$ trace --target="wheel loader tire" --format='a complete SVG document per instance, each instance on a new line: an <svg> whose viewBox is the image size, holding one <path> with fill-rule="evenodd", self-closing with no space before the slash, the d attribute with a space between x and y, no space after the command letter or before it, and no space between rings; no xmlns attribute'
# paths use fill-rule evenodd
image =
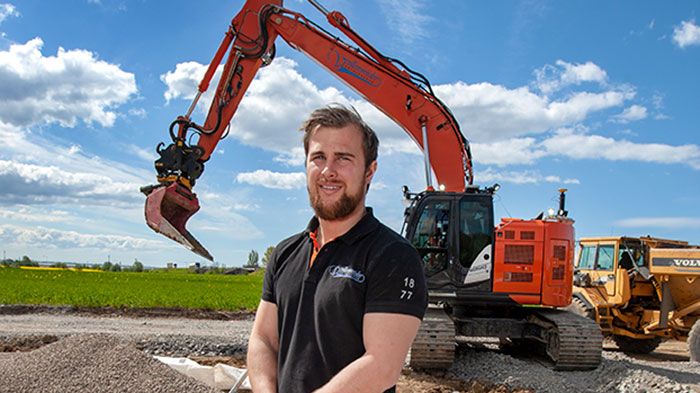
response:
<svg viewBox="0 0 700 393"><path fill-rule="evenodd" d="M695 322L689 334L688 339L688 345L690 356L691 361L700 362L700 319L695 321Z"/></svg>
<svg viewBox="0 0 700 393"><path fill-rule="evenodd" d="M627 353L642 354L646 354L650 353L656 349L660 344L662 340L660 337L656 337L648 339L635 339L626 336L614 335L613 339L616 344L623 352Z"/></svg>
<svg viewBox="0 0 700 393"><path fill-rule="evenodd" d="M572 302L567 308L567 310L579 315L590 319L595 320L595 312L593 308L588 307L584 301L577 297L573 297Z"/></svg>

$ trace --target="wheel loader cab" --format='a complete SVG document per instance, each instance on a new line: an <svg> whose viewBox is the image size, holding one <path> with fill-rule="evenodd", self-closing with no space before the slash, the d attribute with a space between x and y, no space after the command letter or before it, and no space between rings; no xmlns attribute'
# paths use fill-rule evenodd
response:
<svg viewBox="0 0 700 393"><path fill-rule="evenodd" d="M615 256L617 253L617 241L614 240L591 243L581 243L578 260L576 266L580 274L584 274L588 276L587 281L589 285L603 287L608 298L615 295L615 271L616 265Z"/></svg>
<svg viewBox="0 0 700 393"><path fill-rule="evenodd" d="M424 269L430 289L450 289L483 285L485 290L490 290L493 235L494 226L491 194L476 194L433 192L426 192L417 195L408 209L404 226L404 235L418 251L423 261Z"/></svg>
<svg viewBox="0 0 700 393"><path fill-rule="evenodd" d="M634 239L620 238L606 238L598 240L581 240L576 266L579 277L586 276L585 283L579 282L579 286L595 286L604 288L606 301L613 304L623 304L628 301L632 293L633 288L637 287L638 282L648 283L648 270L645 266L645 259L642 244ZM638 288L646 293L650 289L645 285Z"/></svg>

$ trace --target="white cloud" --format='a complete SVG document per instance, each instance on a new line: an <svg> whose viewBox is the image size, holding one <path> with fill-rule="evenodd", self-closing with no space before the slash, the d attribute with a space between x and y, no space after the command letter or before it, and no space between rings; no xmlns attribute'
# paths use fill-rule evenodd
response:
<svg viewBox="0 0 700 393"><path fill-rule="evenodd" d="M13 4L5 3L1 3L0 6L0 24L9 17L16 17L20 16L19 12L17 11L15 6Z"/></svg>
<svg viewBox="0 0 700 393"><path fill-rule="evenodd" d="M645 107L638 105L632 105L631 107L625 108L623 112L619 114L612 117L611 121L616 123L627 124L627 123L644 119L648 116L647 110Z"/></svg>
<svg viewBox="0 0 700 393"><path fill-rule="evenodd" d="M371 184L371 189L376 191L379 190L383 190L388 189L388 188L387 184L381 181L373 181Z"/></svg>
<svg viewBox="0 0 700 393"><path fill-rule="evenodd" d="M333 86L322 90L300 74L297 70L298 64L290 59L279 57L270 66L262 68L250 86L232 120L230 135L247 145L278 153L274 160L292 166L301 166L305 160L301 142L303 134L297 130L305 118L316 108L333 103L338 103L354 106L362 116L379 135L381 154L388 154L394 152L417 152L415 145L400 127L369 103L363 100L353 100L346 97ZM168 86L164 96L168 102L178 98L189 99L194 98L199 81L206 70L206 66L195 62L187 62L176 65L175 70L162 75L161 80ZM218 75L222 72L220 67L212 81L210 88L200 100L199 107L204 114L210 104Z"/></svg>
<svg viewBox="0 0 700 393"><path fill-rule="evenodd" d="M681 22L681 24L674 27L673 42L681 48L685 48L687 46L696 45L700 45L700 27L696 25L694 20L690 20Z"/></svg>
<svg viewBox="0 0 700 393"><path fill-rule="evenodd" d="M301 133L296 131L303 120L312 110L332 102L352 104L379 134L381 154L402 153L421 154L417 146L397 124L366 101L349 99L333 87L321 89L300 74L294 61L278 57L271 65L261 70L250 86L233 119L230 134L245 144L278 153L275 161L297 166L303 164L303 152L301 148ZM622 105L634 96L634 92L626 88L597 93L579 92L557 101L535 94L525 87L513 89L487 83L469 84L457 82L453 84L434 86L436 94L448 104L462 125L465 133L470 140L479 143L495 142L533 133L541 133L585 120L591 113ZM191 99L194 95L199 81L207 67L192 61L176 65L175 70L160 76L167 87L164 97L168 100L179 98ZM584 65L577 68L572 66L568 74L576 75L577 80L591 80L602 79L594 66ZM212 100L210 91L200 101L203 111ZM483 162L494 162L486 157ZM211 90L216 85L213 80ZM564 79L572 80L573 76Z"/></svg>
<svg viewBox="0 0 700 393"><path fill-rule="evenodd" d="M348 102L336 88L320 89L296 71L297 63L289 59L280 56L269 66L261 69L249 87L234 116L231 123L230 135L248 145L275 152L281 155L280 160L298 162L298 154L289 155L290 146L301 146L301 134L298 130L299 125L312 110L332 102ZM195 62L179 63L175 69L161 76L161 80L166 84L167 90L164 96L169 101L178 98L191 99L196 94L199 81L206 70L206 66ZM199 107L203 112L210 105L219 75L221 71L221 66L212 81L209 90L201 98Z"/></svg>
<svg viewBox="0 0 700 393"><path fill-rule="evenodd" d="M674 229L691 228L700 228L700 217L638 217L634 218L630 218L619 220L614 224L617 226L631 228L643 228L647 227L652 228L670 228Z"/></svg>
<svg viewBox="0 0 700 393"><path fill-rule="evenodd" d="M0 140L5 141L0 152L0 205L17 204L40 204L58 201L103 206L107 204L127 205L140 199L139 187L155 180L152 172L84 153L79 145L62 145L58 139L50 140L18 128L0 122Z"/></svg>
<svg viewBox="0 0 700 393"><path fill-rule="evenodd" d="M571 178L562 179L561 177L553 175L543 175L538 171L534 170L520 171L497 171L490 168L486 168L475 175L476 183L482 185L486 185L497 182L501 183L524 184L556 183L561 184L580 184L579 179Z"/></svg>
<svg viewBox="0 0 700 393"><path fill-rule="evenodd" d="M624 86L601 92L580 91L555 100L535 93L526 87L512 89L488 83L457 83L434 86L437 95L446 102L462 125L465 134L472 141L475 163L501 166L531 164L546 156L565 156L577 159L595 159L626 160L667 163L685 163L695 167L700 166L696 145L676 146L657 144L637 144L594 135L565 135L560 132L540 140L532 136L579 124L597 112L621 106L636 96L634 89ZM232 122L231 135L246 144L277 153L274 160L292 166L302 166L304 159L300 132L296 131L307 114L317 107L333 102L353 104L380 137L380 157L394 153L421 154L417 146L400 127L366 101L349 99L333 87L321 89L300 74L294 61L280 57L268 67L262 69L249 88ZM195 63L180 63L174 70L161 77L167 86L166 99L191 98L206 67ZM593 63L574 65L560 61L561 74L558 81L569 84L575 84L587 81L606 85L607 74ZM251 174L239 174L238 181L270 187L288 188L293 186L268 171ZM618 117L627 121L641 117L645 111L644 106L632 105ZM636 154L631 150L623 154L618 154L615 147L640 149L651 154ZM205 95L201 108L205 109L212 97ZM567 148L556 148L559 142L565 143Z"/></svg>
<svg viewBox="0 0 700 393"><path fill-rule="evenodd" d="M198 194L201 200L206 200L208 204L212 204L217 210L234 211L255 211L260 209L260 206L250 200L252 200L252 198L247 192L238 190L239 191L231 192L224 194L207 190L203 191L198 191Z"/></svg>
<svg viewBox="0 0 700 393"><path fill-rule="evenodd" d="M39 38L35 38L24 44L13 44L7 51L0 51L0 102L0 121L17 126L28 126L55 122L65 127L74 127L80 119L89 124L96 123L106 127L112 126L117 116L114 108L128 100L137 91L134 74L123 71L119 66L97 59L96 55L90 51L77 49L72 50L58 49L56 56L44 56L41 51L44 42Z"/></svg>
<svg viewBox="0 0 700 393"><path fill-rule="evenodd" d="M74 155L80 153L82 150L81 146L76 144L69 146L67 153L69 155Z"/></svg>
<svg viewBox="0 0 700 393"><path fill-rule="evenodd" d="M263 238L264 234L251 220L239 212L249 212L259 210L260 206L252 202L252 198L244 191L242 192L237 190L224 194L200 188L197 193L201 202L201 209L188 223L189 230L195 234L200 231L215 232L217 236L222 236L229 239L240 240L250 240Z"/></svg>
<svg viewBox="0 0 700 393"><path fill-rule="evenodd" d="M597 135L588 135L576 133L571 130L562 130L542 143L548 155L561 155L576 159L604 159L614 161L635 161L671 164L686 164L695 169L700 169L700 146L690 144L678 146L650 143L636 143L625 140L618 140Z"/></svg>
<svg viewBox="0 0 700 393"><path fill-rule="evenodd" d="M594 63L588 62L581 64L574 64L566 62L562 60L556 60L556 66L547 65L535 71L536 81L535 86L546 95L550 94L570 85L579 85L585 82L594 82L604 86L607 80L607 74L604 70Z"/></svg>
<svg viewBox="0 0 700 393"><path fill-rule="evenodd" d="M140 118L146 118L147 114L147 111L143 108L133 108L128 111L129 116Z"/></svg>
<svg viewBox="0 0 700 393"><path fill-rule="evenodd" d="M0 241L10 243L14 245L22 245L31 246L43 249L48 248L83 248L107 250L139 250L164 247L162 242L128 236L103 234L87 234L74 231L67 231L41 227L36 227L30 228L11 225L0 225Z"/></svg>
<svg viewBox="0 0 700 393"><path fill-rule="evenodd" d="M301 146L291 148L288 152L280 152L277 156L273 158L273 161L282 163L289 166L302 166L305 161L305 157L304 148Z"/></svg>
<svg viewBox="0 0 700 393"><path fill-rule="evenodd" d="M39 208L28 205L17 205L0 209L0 216L5 222L10 221L35 222L63 222L72 219L71 215L67 212L62 210Z"/></svg>
<svg viewBox="0 0 700 393"><path fill-rule="evenodd" d="M158 154L156 152L154 148L147 149L133 144L128 144L124 146L126 151L139 158L146 161L150 162L154 162L158 158Z"/></svg>
<svg viewBox="0 0 700 393"><path fill-rule="evenodd" d="M433 20L427 13L425 9L428 5L423 2L416 0L379 0L380 7L387 21L387 26L394 31L405 44L410 44L430 36L428 24Z"/></svg>
<svg viewBox="0 0 700 393"><path fill-rule="evenodd" d="M167 102L177 98L192 99L197 93L197 87L199 83L206 71L207 66L196 62L191 61L177 64L174 71L169 71L160 76L161 81L166 84L167 89L163 96ZM220 77L222 67L220 66L217 70L215 81ZM215 88L216 84L212 83L209 90L210 98L212 97L211 92Z"/></svg>
<svg viewBox="0 0 700 393"><path fill-rule="evenodd" d="M68 172L56 166L46 166L29 164L0 160L0 183L4 185L0 190L3 204L18 203L22 204L37 203L81 201L89 201L93 204L132 203L142 198L138 192L140 184L115 181L107 176L89 172Z"/></svg>
<svg viewBox="0 0 700 393"><path fill-rule="evenodd" d="M547 154L536 141L534 138L512 138L507 140L490 143L475 143L471 145L475 163L502 166L513 165L532 164Z"/></svg>
<svg viewBox="0 0 700 393"><path fill-rule="evenodd" d="M255 185L259 185L267 188L292 190L293 189L301 189L305 187L306 183L305 173L301 172L287 173L282 173L265 170L257 170L253 172L240 173L236 176L236 180L241 183L245 183Z"/></svg>
<svg viewBox="0 0 700 393"><path fill-rule="evenodd" d="M595 112L622 105L625 101L634 97L635 92L626 90L597 93L583 92L575 93L560 101L551 101L546 97L540 96L523 87L512 89L484 82L470 85L463 82L457 82L453 84L434 86L437 95L445 101L462 125L463 132L470 140L483 143L496 141L534 133L542 133L562 126L575 124L582 121Z"/></svg>

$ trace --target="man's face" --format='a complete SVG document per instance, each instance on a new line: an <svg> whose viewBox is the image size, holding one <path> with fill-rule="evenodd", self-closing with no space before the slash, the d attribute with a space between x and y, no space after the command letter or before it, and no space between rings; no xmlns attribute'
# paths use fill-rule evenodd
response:
<svg viewBox="0 0 700 393"><path fill-rule="evenodd" d="M365 158L362 144L363 138L361 132L353 124L340 128L334 128L320 127L313 131L309 140L308 153L306 160L307 186L311 205L318 218L331 221L342 219L364 208L364 199L368 185L376 169L376 160L365 169Z"/></svg>

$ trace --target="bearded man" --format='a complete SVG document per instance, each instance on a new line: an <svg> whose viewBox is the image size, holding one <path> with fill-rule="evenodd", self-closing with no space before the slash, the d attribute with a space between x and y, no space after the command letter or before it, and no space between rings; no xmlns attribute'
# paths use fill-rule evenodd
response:
<svg viewBox="0 0 700 393"><path fill-rule="evenodd" d="M266 269L262 296L249 341L247 363L254 392L306 393L311 392L393 392L406 356L427 307L427 294L423 272L418 253L405 239L378 221L364 202L377 166L378 138L354 109L336 105L317 109L303 125L307 187L311 206L315 213L306 230L283 241L275 248Z"/></svg>

